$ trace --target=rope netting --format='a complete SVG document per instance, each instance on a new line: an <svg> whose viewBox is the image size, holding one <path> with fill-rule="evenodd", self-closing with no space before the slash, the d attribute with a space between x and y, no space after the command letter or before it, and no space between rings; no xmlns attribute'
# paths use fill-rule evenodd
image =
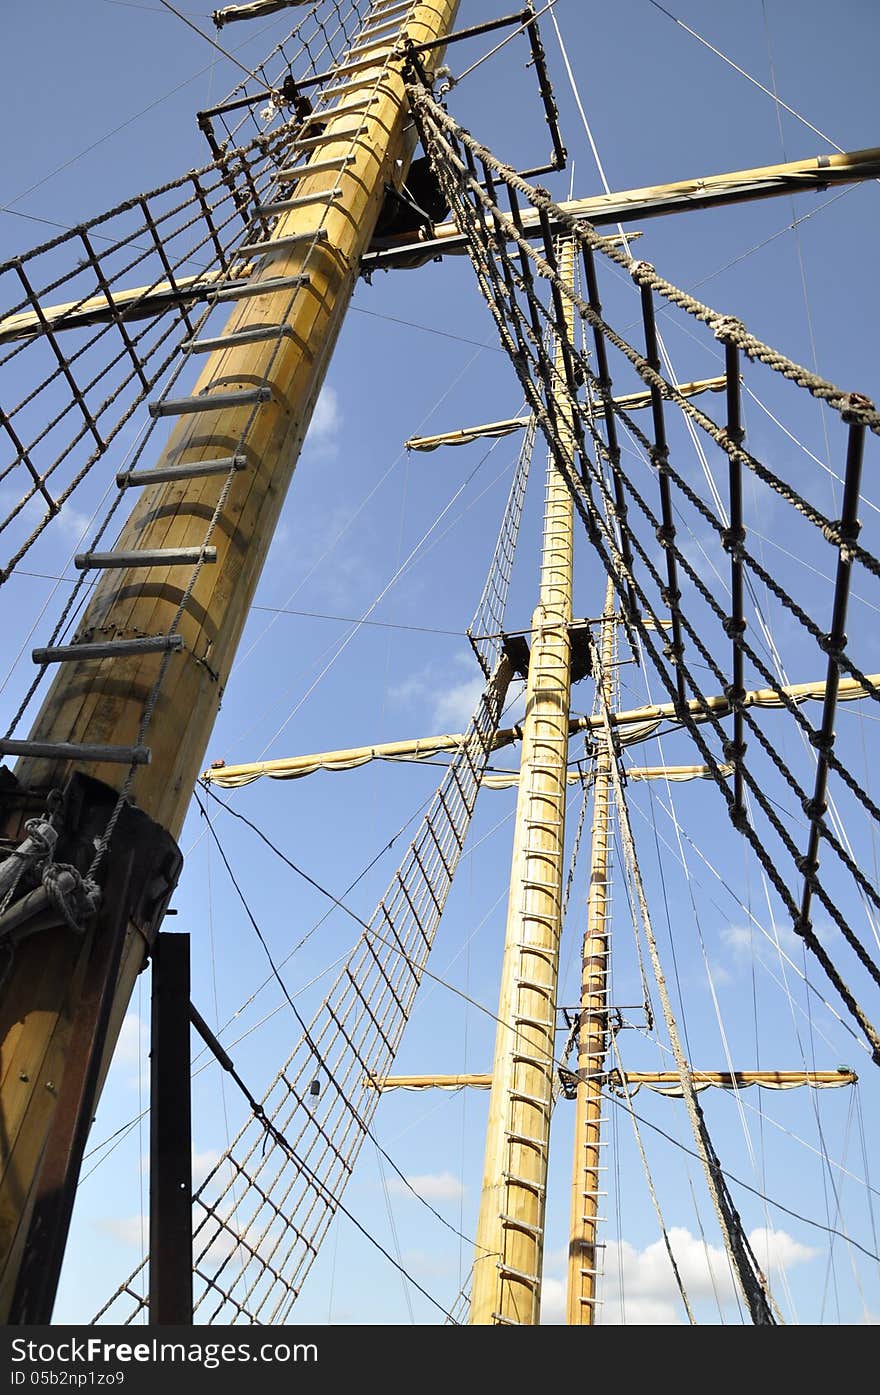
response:
<svg viewBox="0 0 880 1395"><path fill-rule="evenodd" d="M510 670L503 660L480 700L465 739L445 773L414 838L385 893L325 999L229 1149L194 1194L193 1257L196 1319L211 1323L282 1323L286 1321L350 1178L381 1095L374 1083L390 1070L411 1011L461 852L504 703ZM98 1313L95 1320L131 1324L146 1307L147 1258ZM495 641L496 665L501 641Z"/></svg>
<svg viewBox="0 0 880 1395"><path fill-rule="evenodd" d="M368 0L318 0L254 74L266 81L263 91L252 78L234 89L231 102L246 102L244 114L224 125L224 139L211 138L213 162L130 199L0 265L0 442L0 585L7 578L112 445L120 453L138 431L142 447L154 429L141 408L158 387L185 374L193 356L186 348L210 319L218 295L249 276L253 259L239 255L236 248L269 236L278 216L260 213L280 167L289 164L290 145L308 129L314 105L298 91L345 55L369 8ZM210 117L202 128L213 131Z"/></svg>
<svg viewBox="0 0 880 1395"><path fill-rule="evenodd" d="M409 91L417 126L459 230L465 235L477 279L535 417L571 489L591 546L615 585L626 626L675 706L675 724L696 743L735 825L752 847L798 934L822 965L880 1061L880 1036L814 927L815 916L837 929L857 959L859 985L880 986L880 969L859 922L863 917L876 944L880 897L851 843L849 821L876 824L880 809L835 748L834 719L841 676L856 680L867 699L880 700L876 676L865 674L845 633L847 606L855 585L868 586L880 575L880 560L860 540L861 469L866 443L880 432L880 415L865 396L843 391L750 334L742 323L709 308L618 248L530 184L466 132L432 96L414 63ZM743 359L764 367L826 404L837 417L842 480L841 516L832 518L795 481L745 448L741 406ZM724 346L726 420L718 422L661 370L656 303L689 315ZM827 548L835 577L819 602L806 584L802 593L770 572L746 530L770 502L784 508L789 549ZM778 604L825 682L821 720L814 725L785 688L777 651L762 630L758 593ZM627 272L637 288L643 348L607 323L599 296L599 269L606 260ZM727 499L711 478L709 496L675 445L672 417L678 414L707 438L727 469ZM802 738L802 759L749 710L744 698L755 677L776 695L789 728ZM560 277L553 241L562 232L575 238L583 263L584 295ZM612 393L612 378L629 389L634 375L648 391L651 431ZM558 400L573 404L576 437L574 463L563 445ZM561 339L563 369L556 371L545 346L548 333ZM725 696L734 731L707 705L713 693ZM690 540L697 536L711 566L707 569ZM574 310L575 333L566 332L566 308ZM635 449L622 449L624 432ZM747 741L759 756L746 758ZM734 766L729 784L724 763Z"/></svg>

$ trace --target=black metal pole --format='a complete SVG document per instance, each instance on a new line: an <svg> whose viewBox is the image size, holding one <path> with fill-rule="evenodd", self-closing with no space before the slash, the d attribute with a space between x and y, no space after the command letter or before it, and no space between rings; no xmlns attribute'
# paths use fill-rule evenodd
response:
<svg viewBox="0 0 880 1395"><path fill-rule="evenodd" d="M190 937L186 934L161 932L157 938L152 971L151 1044L150 1211L150 1253L149 1316L151 1325L191 1325L193 1310L192 1273L192 1191L190 1053Z"/></svg>

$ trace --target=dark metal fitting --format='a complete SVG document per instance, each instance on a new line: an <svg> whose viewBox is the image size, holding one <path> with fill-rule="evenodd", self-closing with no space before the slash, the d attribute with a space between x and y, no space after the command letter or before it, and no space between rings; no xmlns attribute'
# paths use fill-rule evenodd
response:
<svg viewBox="0 0 880 1395"><path fill-rule="evenodd" d="M734 428L728 426L722 430L721 436L722 440L722 444L729 444L737 448L741 446L746 434L745 429L740 427Z"/></svg>
<svg viewBox="0 0 880 1395"><path fill-rule="evenodd" d="M660 596L664 605L671 609L676 607L681 598L681 590L668 586L664 586L660 588Z"/></svg>
<svg viewBox="0 0 880 1395"><path fill-rule="evenodd" d="M675 664L680 660L683 651L683 647L682 643L671 640L662 646L662 653L666 659Z"/></svg>
<svg viewBox="0 0 880 1395"><path fill-rule="evenodd" d="M808 917L800 916L793 922L793 931L801 937L805 937L811 933L812 929L812 924Z"/></svg>
<svg viewBox="0 0 880 1395"><path fill-rule="evenodd" d="M797 868L811 884L815 882L815 875L818 871L819 863L817 859L805 854L795 859L795 864Z"/></svg>
<svg viewBox="0 0 880 1395"><path fill-rule="evenodd" d="M746 811L743 806L734 804L729 809L730 818L732 823L737 830L742 832L749 827Z"/></svg>
<svg viewBox="0 0 880 1395"><path fill-rule="evenodd" d="M732 616L727 616L723 622L723 629L728 638L732 638L740 637L745 633L747 626L747 621L743 618Z"/></svg>
<svg viewBox="0 0 880 1395"><path fill-rule="evenodd" d="M833 748L834 740L834 735L826 736L821 730L810 733L809 738L810 744L822 754L826 755L830 753Z"/></svg>
<svg viewBox="0 0 880 1395"><path fill-rule="evenodd" d="M821 649L830 657L836 660L840 658L845 650L847 642L847 636L843 635L836 639L829 633L824 635L817 641Z"/></svg>
<svg viewBox="0 0 880 1395"><path fill-rule="evenodd" d="M732 526L724 528L721 532L721 541L725 549L729 551L736 547L740 547L745 540L746 534L744 527L740 526L734 527Z"/></svg>
<svg viewBox="0 0 880 1395"><path fill-rule="evenodd" d="M650 448L649 455L652 464L659 469L667 468L669 459L669 451L668 446L657 446L655 445Z"/></svg>
<svg viewBox="0 0 880 1395"><path fill-rule="evenodd" d="M668 525L659 525L655 531L655 535L659 543L664 547L670 546L674 541L676 535L676 531L674 525L670 524Z"/></svg>
<svg viewBox="0 0 880 1395"><path fill-rule="evenodd" d="M724 695L731 707L736 707L740 705L745 701L746 691L743 687L732 684L724 685L723 691Z"/></svg>
<svg viewBox="0 0 880 1395"><path fill-rule="evenodd" d="M722 743L722 752L726 762L739 763L745 754L747 747L747 743L743 741L738 742L734 740L730 740Z"/></svg>
<svg viewBox="0 0 880 1395"><path fill-rule="evenodd" d="M802 801L802 807L807 817L813 820L822 817L827 809L827 800L805 797Z"/></svg>

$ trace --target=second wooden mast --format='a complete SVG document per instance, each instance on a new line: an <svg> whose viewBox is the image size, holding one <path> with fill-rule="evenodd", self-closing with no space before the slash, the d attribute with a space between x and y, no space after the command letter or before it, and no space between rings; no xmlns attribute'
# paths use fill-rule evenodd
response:
<svg viewBox="0 0 880 1395"><path fill-rule="evenodd" d="M570 490L551 457L547 469L539 600L533 616L510 885L482 1191L476 1242L470 1321L475 1324L531 1325L539 1322L550 1121L553 1101L558 965L562 915L564 842L570 707L573 550L573 502ZM563 390L557 386L556 413L564 450L573 461L572 409ZM571 284L574 262L574 244L563 243L560 259L561 275ZM561 346L556 345L555 382L565 382Z"/></svg>

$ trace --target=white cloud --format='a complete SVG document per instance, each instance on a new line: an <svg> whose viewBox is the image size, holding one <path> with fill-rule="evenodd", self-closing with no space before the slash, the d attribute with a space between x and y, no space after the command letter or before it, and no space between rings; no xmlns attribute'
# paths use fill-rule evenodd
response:
<svg viewBox="0 0 880 1395"><path fill-rule="evenodd" d="M566 1291L565 1283L561 1280L553 1278L545 1278L542 1284L540 1312L540 1321L542 1325L556 1325L565 1323Z"/></svg>
<svg viewBox="0 0 880 1395"><path fill-rule="evenodd" d="M468 655L458 655L452 666L442 668L432 664L410 675L389 689L390 698L402 706L417 705L423 711L427 711L430 724L436 731L460 731L466 729L486 685L482 675L474 672L475 664Z"/></svg>
<svg viewBox="0 0 880 1395"><path fill-rule="evenodd" d="M105 1218L96 1222L99 1229L121 1243L131 1247L142 1248L148 1248L149 1240L149 1221L146 1216L134 1215L127 1217Z"/></svg>
<svg viewBox="0 0 880 1395"><path fill-rule="evenodd" d="M307 436L308 446L321 456L332 455L336 448L336 440L342 420L338 397L334 389L325 383L316 402Z"/></svg>
<svg viewBox="0 0 880 1395"><path fill-rule="evenodd" d="M77 509L68 502L61 510L57 517L57 525L60 531L73 543L77 543L84 539L89 529L95 530L96 522L92 515Z"/></svg>
<svg viewBox="0 0 880 1395"><path fill-rule="evenodd" d="M194 1148L192 1152L192 1174L194 1187L204 1181L208 1175L219 1161L221 1156L218 1151L211 1149L200 1152Z"/></svg>
<svg viewBox="0 0 880 1395"><path fill-rule="evenodd" d="M124 1083L130 1088L148 1092L150 1083L149 1040L150 1036L149 1025L144 1023L136 1012L129 1012L123 1020L114 1055L114 1063L122 1070Z"/></svg>
<svg viewBox="0 0 880 1395"><path fill-rule="evenodd" d="M143 1026L137 1013L131 1012L124 1017L119 1035L115 1053L115 1060L125 1064L133 1064L141 1060L144 1041Z"/></svg>
<svg viewBox="0 0 880 1395"><path fill-rule="evenodd" d="M448 1172L438 1174L430 1174L407 1177L408 1188L402 1179L394 1178L389 1181L389 1190L401 1196L411 1195L410 1187L424 1200L457 1200L462 1196L465 1190L460 1180Z"/></svg>
<svg viewBox="0 0 880 1395"><path fill-rule="evenodd" d="M609 1241L604 1251L603 1274L599 1282L598 1296L601 1300L597 1321L605 1325L678 1325L688 1322L664 1241L660 1239L639 1250L627 1241ZM726 1253L721 1245L708 1245L684 1228L674 1227L669 1230L670 1241L683 1286L692 1305L704 1300L730 1307L737 1298ZM769 1276L813 1259L820 1252L798 1242L785 1231L756 1228L748 1238L759 1264ZM542 1299L542 1323L564 1322L564 1282L551 1275L544 1280ZM565 1264L565 1253L548 1256L548 1267Z"/></svg>
<svg viewBox="0 0 880 1395"><path fill-rule="evenodd" d="M435 696L433 706L433 725L442 728L447 727L461 729L466 727L484 690L485 684L481 675L452 686Z"/></svg>
<svg viewBox="0 0 880 1395"><path fill-rule="evenodd" d="M820 1253L817 1249L803 1245L795 1240L787 1232L759 1227L750 1232L749 1241L759 1264L766 1273L787 1270L810 1260Z"/></svg>

